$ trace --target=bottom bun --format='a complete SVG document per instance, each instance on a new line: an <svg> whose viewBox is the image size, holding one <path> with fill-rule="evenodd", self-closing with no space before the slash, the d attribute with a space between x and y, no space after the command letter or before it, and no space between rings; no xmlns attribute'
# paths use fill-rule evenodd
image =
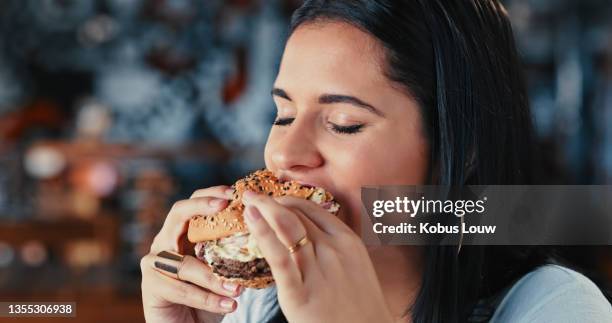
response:
<svg viewBox="0 0 612 323"><path fill-rule="evenodd" d="M247 280L242 278L230 278L222 276L216 273L212 273L216 276L222 280L236 283L244 287L248 288L263 289L271 286L274 282L274 278L271 276L256 277L252 279Z"/></svg>

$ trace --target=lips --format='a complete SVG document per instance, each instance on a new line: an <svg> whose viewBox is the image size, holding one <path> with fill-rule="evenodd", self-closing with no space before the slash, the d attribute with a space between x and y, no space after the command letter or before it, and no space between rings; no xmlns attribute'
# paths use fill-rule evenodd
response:
<svg viewBox="0 0 612 323"><path fill-rule="evenodd" d="M299 185L301 185L308 188L312 188L317 186L318 185L307 184L309 183L299 182L299 181L297 182L301 184Z"/></svg>
<svg viewBox="0 0 612 323"><path fill-rule="evenodd" d="M319 187L325 189L325 190L330 192L331 194L335 196L335 192L329 189L324 185L314 183L305 181L295 180L293 180L299 183L301 185L308 188L314 188ZM293 179L289 179L288 181L292 180Z"/></svg>
<svg viewBox="0 0 612 323"><path fill-rule="evenodd" d="M329 188L325 185L319 184L308 180L290 176L284 174L280 174L277 177L281 183L287 182L290 181L294 181L306 187L311 188L317 188L315 187L323 188L334 196L337 197L338 195L336 191L330 188Z"/></svg>
<svg viewBox="0 0 612 323"><path fill-rule="evenodd" d="M283 183L290 181L294 181L299 183L299 184L309 188L318 187L326 188L324 186L311 182L294 178L287 177L281 176L279 177L278 177L280 182Z"/></svg>

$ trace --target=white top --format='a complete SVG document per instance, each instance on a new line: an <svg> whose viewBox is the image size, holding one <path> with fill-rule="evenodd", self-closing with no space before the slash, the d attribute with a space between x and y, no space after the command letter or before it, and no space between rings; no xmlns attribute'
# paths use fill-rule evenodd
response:
<svg viewBox="0 0 612 323"><path fill-rule="evenodd" d="M279 309L276 287L274 284L270 287L265 289L255 289L247 288L237 299L237 307L235 311L225 315L221 323L264 323L270 319Z"/></svg>
<svg viewBox="0 0 612 323"><path fill-rule="evenodd" d="M534 270L523 277L511 288L498 307L490 323L511 322L523 323L532 322L545 322L566 323L575 322L612 322L612 307L597 286L585 276L573 270L557 265L547 265Z"/></svg>

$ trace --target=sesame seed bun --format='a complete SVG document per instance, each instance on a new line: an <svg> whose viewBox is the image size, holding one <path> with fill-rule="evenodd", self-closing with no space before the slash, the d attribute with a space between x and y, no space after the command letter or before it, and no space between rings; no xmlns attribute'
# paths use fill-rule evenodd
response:
<svg viewBox="0 0 612 323"><path fill-rule="evenodd" d="M310 200L318 204L331 213L335 215L339 209L339 205L334 200L332 195L321 188L301 184L295 181L280 182L269 170L261 169L239 180L232 186L234 189L233 198L225 209L215 214L206 216L196 215L189 221L188 240L196 245L196 257L210 266L216 276L223 280L235 282L247 288L265 288L274 283L269 266L261 254L252 250L259 250L248 241L252 238L249 234L243 216L244 206L242 202L242 194L247 190L267 194L274 197L283 196L292 196ZM234 253L220 252L229 245L233 246L232 250L239 248L239 252Z"/></svg>
<svg viewBox="0 0 612 323"><path fill-rule="evenodd" d="M255 192L264 193L274 197L287 195L307 199L313 199L315 194L320 194L319 203L332 203L338 206L330 193L325 191L321 188L307 186L294 181L281 182L274 176L272 172L266 169L261 169L239 180L233 185L234 191L233 198L225 209L213 215L197 215L192 218L189 223L188 236L189 241L193 243L223 238L239 232L248 232L243 216L244 206L242 202L242 194L247 190L251 190ZM335 207L334 215L339 207Z"/></svg>

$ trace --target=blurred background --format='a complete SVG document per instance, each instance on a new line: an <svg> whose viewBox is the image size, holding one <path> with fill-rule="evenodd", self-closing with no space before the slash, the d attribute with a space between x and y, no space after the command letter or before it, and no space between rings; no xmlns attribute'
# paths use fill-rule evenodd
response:
<svg viewBox="0 0 612 323"><path fill-rule="evenodd" d="M139 260L147 251L173 201L186 198L197 188L230 183L256 168L263 167L263 147L276 110L269 94L282 52L290 14L302 1L212 0L6 0L0 1L0 301L77 300L79 321L143 322L140 298ZM612 1L506 0L527 74L533 115L536 124L543 160L542 175L549 184L612 184L612 19ZM564 255L576 262L604 286L612 281L612 250L608 247L566 248Z"/></svg>

